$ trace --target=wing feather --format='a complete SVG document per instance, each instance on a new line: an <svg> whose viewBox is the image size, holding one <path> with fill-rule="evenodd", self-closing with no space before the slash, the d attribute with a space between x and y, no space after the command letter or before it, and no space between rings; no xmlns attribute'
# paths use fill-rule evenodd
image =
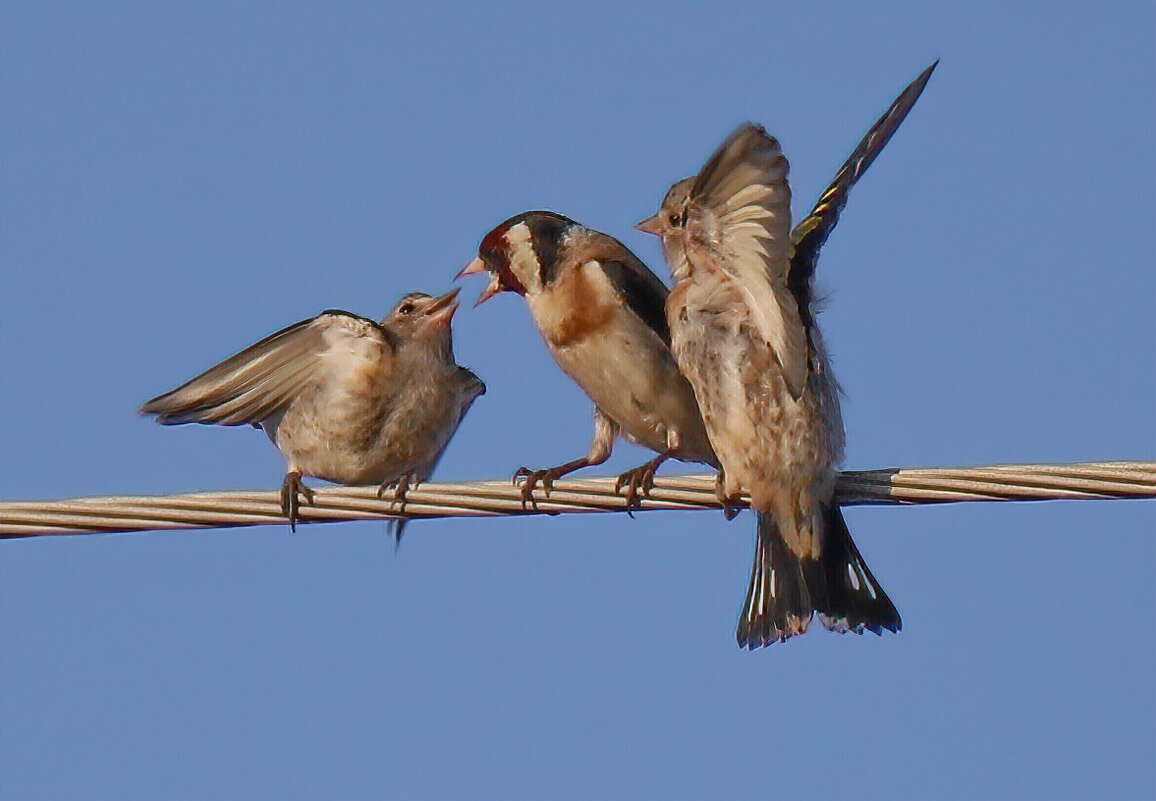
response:
<svg viewBox="0 0 1156 801"><path fill-rule="evenodd" d="M205 423L236 425L260 422L287 406L311 380L315 379L328 354L349 347L353 340L368 337L383 351L392 355L393 346L387 332L373 321L341 311L327 311L313 318L288 326L216 365L175 389L147 401L140 409L141 414L155 414L160 424Z"/></svg>
<svg viewBox="0 0 1156 801"><path fill-rule="evenodd" d="M669 346L671 341L665 308L669 290L659 277L651 270L628 248L615 238L592 229L583 229L581 242L571 243L568 252L571 264L580 264L588 260L596 260L626 305Z"/></svg>
<svg viewBox="0 0 1156 801"><path fill-rule="evenodd" d="M799 398L806 383L809 348L797 305L786 284L792 251L790 205L789 166L778 142L760 126L748 122L737 129L712 156L692 184L685 222L688 258L694 266L714 267L739 290L750 311L752 328L774 352L792 394Z"/></svg>
<svg viewBox="0 0 1156 801"><path fill-rule="evenodd" d="M669 346L671 342L669 327L665 311L666 301L669 291L657 276L638 259L620 258L615 260L601 262L603 269L612 282L618 289L623 300L631 310Z"/></svg>
<svg viewBox="0 0 1156 801"><path fill-rule="evenodd" d="M870 166L900 126L920 96L937 65L937 60L909 84L860 141L808 215L794 229L792 236L795 246L790 268L789 286L796 297L807 328L812 327L811 304L811 281L815 271L819 252L837 223L841 212L847 202L850 190Z"/></svg>

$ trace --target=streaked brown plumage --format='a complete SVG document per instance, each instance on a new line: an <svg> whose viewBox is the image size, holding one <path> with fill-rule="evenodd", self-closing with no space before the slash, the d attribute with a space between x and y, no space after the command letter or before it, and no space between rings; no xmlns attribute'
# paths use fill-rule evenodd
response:
<svg viewBox="0 0 1156 801"><path fill-rule="evenodd" d="M934 64L902 93L855 149L811 214L792 233L787 162L776 140L754 124L743 125L723 143L697 175L672 185L658 213L637 226L660 237L676 283L666 303L673 351L699 402L711 441L725 472L724 494L749 493L759 522L754 567L737 634L740 647L757 648L805 632L816 611L825 627L840 632L900 630L900 616L867 567L850 536L834 496L835 470L842 457L844 439L837 386L814 316L811 284L818 252L834 226L851 187L879 153L914 104L934 68Z"/></svg>
<svg viewBox="0 0 1156 801"><path fill-rule="evenodd" d="M282 507L295 528L300 496L311 502L313 492L300 481L303 475L349 485L378 484L383 489L396 487L395 497L404 503L405 490L428 479L472 402L486 390L479 377L454 362L451 321L457 308L456 289L434 299L423 293L407 293L380 323L343 311L331 310L278 331L178 387L143 404L141 414L153 414L161 424L198 423L228 425L250 424L263 430L287 460L287 472L282 489Z"/></svg>

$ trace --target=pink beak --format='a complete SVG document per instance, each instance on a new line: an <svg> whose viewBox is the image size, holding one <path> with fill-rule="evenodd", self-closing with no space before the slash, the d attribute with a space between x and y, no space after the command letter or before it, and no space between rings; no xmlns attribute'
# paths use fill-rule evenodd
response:
<svg viewBox="0 0 1156 801"><path fill-rule="evenodd" d="M490 298L502 291L502 287L499 279L496 274L491 273L489 283L483 290L474 304L475 308ZM455 276L455 280L459 279L464 276L486 272L487 269L484 261L479 257L474 259L470 262Z"/></svg>
<svg viewBox="0 0 1156 801"><path fill-rule="evenodd" d="M459 271L454 280L458 280L464 276L480 273L486 270L484 261L479 257L474 259Z"/></svg>

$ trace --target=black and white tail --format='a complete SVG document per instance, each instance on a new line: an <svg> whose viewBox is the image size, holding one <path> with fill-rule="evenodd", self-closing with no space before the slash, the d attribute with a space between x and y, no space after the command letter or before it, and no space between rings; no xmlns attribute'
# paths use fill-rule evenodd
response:
<svg viewBox="0 0 1156 801"><path fill-rule="evenodd" d="M820 559L801 558L789 548L770 513L757 513L756 549L749 588L737 630L738 646L751 650L783 641L806 631L815 612L826 629L842 633L870 631L880 635L884 629L897 633L902 627L900 615L863 560L851 537L838 505L826 508Z"/></svg>

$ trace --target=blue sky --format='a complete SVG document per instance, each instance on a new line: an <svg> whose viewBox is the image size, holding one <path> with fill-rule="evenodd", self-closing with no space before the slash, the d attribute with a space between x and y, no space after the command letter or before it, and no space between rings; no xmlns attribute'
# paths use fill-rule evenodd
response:
<svg viewBox="0 0 1156 801"><path fill-rule="evenodd" d="M1153 268L1156 7L1151 4L875 4L837 7L748 3L553 6L541 4L65 4L0 2L0 498L277 487L283 462L258 431L196 426L162 428L134 414L139 403L278 328L332 306L378 317L405 291L443 291L492 225L526 208L550 208L620 237L665 277L656 244L629 226L653 211L670 182L695 170L736 123L756 119L783 141L801 214L891 98L936 57L943 60L918 106L857 189L819 264L831 301L822 321L847 398L848 468L1152 458L1156 444L1156 272ZM1155 506L1134 501L851 509L847 517L862 551L904 616L904 633L879 639L813 634L757 653L739 652L732 635L748 572L754 521L706 513L416 523L396 557L381 523L49 539L0 543L0 797L7 799L736 798L1146 798L1156 794ZM457 318L458 356L489 384L440 465L443 479L489 478L578 456L588 444L590 403L550 362L521 301L508 295ZM644 454L623 445L606 472L636 465Z"/></svg>

